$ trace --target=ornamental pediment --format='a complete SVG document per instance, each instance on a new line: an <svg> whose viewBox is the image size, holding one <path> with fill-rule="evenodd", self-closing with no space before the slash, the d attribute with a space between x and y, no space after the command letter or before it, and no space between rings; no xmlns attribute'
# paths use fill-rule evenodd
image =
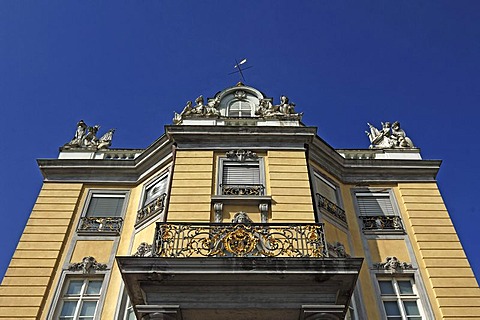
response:
<svg viewBox="0 0 480 320"><path fill-rule="evenodd" d="M180 113L174 112L173 123L178 125L183 124L189 124L190 120L241 119L249 119L292 121L299 122L303 114L295 112L295 104L290 102L289 98L282 94L277 105L272 98L269 98L257 89L238 83L237 86L226 89L217 93L214 98L205 99L202 95L196 98L194 102L188 101L183 109ZM216 121L214 124L225 124Z"/></svg>

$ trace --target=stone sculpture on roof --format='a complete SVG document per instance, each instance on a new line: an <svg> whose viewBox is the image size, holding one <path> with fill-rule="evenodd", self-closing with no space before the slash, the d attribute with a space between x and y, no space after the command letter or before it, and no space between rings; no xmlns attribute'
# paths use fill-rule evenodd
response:
<svg viewBox="0 0 480 320"><path fill-rule="evenodd" d="M195 104L193 107L191 100L187 102L181 113L174 112L173 124L181 124L186 119L200 119L211 118L215 119L226 118L256 118L286 120L301 120L303 113L295 113L295 104L290 102L288 97L283 94L280 98L280 103L275 105L271 98L265 98L261 93L257 95L252 99L252 92L257 90L246 86L239 82L236 87L228 89L217 94L214 98L210 98L206 104L202 95L195 100ZM236 114L232 116L229 108L235 103L240 103L240 108L237 104ZM249 106L252 113L248 112Z"/></svg>
<svg viewBox="0 0 480 320"><path fill-rule="evenodd" d="M89 126L81 119L77 124L77 128L75 133L73 139L67 143L62 147L62 150L75 149L90 149L97 150L106 149L110 147L113 136L115 129L111 129L106 133L99 139L96 136L100 127L99 125Z"/></svg>
<svg viewBox="0 0 480 320"><path fill-rule="evenodd" d="M365 132L371 141L370 149L378 149L401 148L415 148L413 143L411 139L407 137L404 130L400 128L400 123L396 120L392 125L388 122L382 123L382 129L378 129L369 123L367 123L370 130Z"/></svg>

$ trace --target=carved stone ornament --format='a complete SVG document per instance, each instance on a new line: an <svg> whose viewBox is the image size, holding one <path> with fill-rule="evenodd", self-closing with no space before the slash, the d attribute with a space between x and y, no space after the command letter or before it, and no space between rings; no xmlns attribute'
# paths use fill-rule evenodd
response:
<svg viewBox="0 0 480 320"><path fill-rule="evenodd" d="M95 258L91 256L88 256L83 258L81 262L77 263L72 263L68 266L68 270L71 271L81 271L85 274L89 273L93 270L99 270L99 271L108 269L106 264L104 264L98 263Z"/></svg>
<svg viewBox="0 0 480 320"><path fill-rule="evenodd" d="M413 268L412 264L406 262L402 262L398 260L396 256L390 256L392 257L387 257L385 262L382 262L373 264L373 267L380 270L381 269L388 270L392 272L395 272L403 270L413 269Z"/></svg>
<svg viewBox="0 0 480 320"><path fill-rule="evenodd" d="M153 245L149 244L145 242L142 242L137 248L137 250L135 254L132 256L141 257L149 257L153 256Z"/></svg>
<svg viewBox="0 0 480 320"><path fill-rule="evenodd" d="M243 162L247 160L254 160L258 159L258 157L256 153L248 150L244 150L241 149L237 150L233 150L226 152L226 157L232 160L240 162Z"/></svg>
<svg viewBox="0 0 480 320"><path fill-rule="evenodd" d="M369 126L370 131L365 131L371 143L370 149L408 148L415 148L413 143L411 139L407 137L404 130L400 128L400 123L396 120L392 125L388 122L382 123L382 129L378 129L369 123L366 124Z"/></svg>
<svg viewBox="0 0 480 320"><path fill-rule="evenodd" d="M265 118L275 118L289 120L300 120L304 113L295 113L295 104L289 102L289 98L283 94L280 98L280 104L276 105L273 105L271 99L264 99L260 100L259 108L256 111L256 115Z"/></svg>
<svg viewBox="0 0 480 320"><path fill-rule="evenodd" d="M253 223L253 222L250 218L246 212L240 211L234 215L234 218L232 219L232 223L245 224Z"/></svg>
<svg viewBox="0 0 480 320"><path fill-rule="evenodd" d="M246 95L245 91L241 90L237 90L234 95L237 99L245 99L247 95Z"/></svg>
<svg viewBox="0 0 480 320"><path fill-rule="evenodd" d="M351 256L347 253L343 244L339 242L335 242L331 243L327 243L327 247L329 255L330 256L332 257L347 258Z"/></svg>
<svg viewBox="0 0 480 320"><path fill-rule="evenodd" d="M228 115L221 115L219 108L220 104L221 94L217 94L215 98L210 98L206 104L202 95L195 100L195 105L193 105L192 101L187 101L185 106L180 113L174 112L173 123L177 125L182 123L184 119L207 118L217 118L228 117ZM299 121L303 115L303 113L295 113L295 104L290 102L288 97L283 94L280 98L280 104L276 105L273 104L272 98L265 98L257 97L261 100L259 102L255 107L255 116L252 118L276 119L281 120L294 120ZM239 89L233 93L234 98L238 100L243 100L247 99L247 91ZM240 83L236 86L245 86Z"/></svg>
<svg viewBox="0 0 480 320"><path fill-rule="evenodd" d="M80 149L97 150L106 149L110 147L113 136L115 129L111 129L106 133L99 139L96 136L100 127L99 125L92 126L88 126L82 119L77 124L77 129L74 136L72 140L65 144L61 149L63 150L76 149Z"/></svg>

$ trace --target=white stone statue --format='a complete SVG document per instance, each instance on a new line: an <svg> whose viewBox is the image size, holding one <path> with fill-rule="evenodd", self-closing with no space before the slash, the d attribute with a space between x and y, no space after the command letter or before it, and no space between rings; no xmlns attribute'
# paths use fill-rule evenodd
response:
<svg viewBox="0 0 480 320"><path fill-rule="evenodd" d="M400 123L397 121L395 121L392 126L389 122L381 123L383 129L379 130L369 123L366 124L369 126L370 131L365 131L371 143L370 148L373 149L403 148L414 148L413 142L406 135L404 131L400 127Z"/></svg>
<svg viewBox="0 0 480 320"><path fill-rule="evenodd" d="M77 129L75 133L74 138L63 146L62 149L66 150L71 149L103 149L108 148L111 144L112 139L115 129L110 130L99 139L96 136L100 127L101 126L97 125L90 127L81 119L77 124Z"/></svg>

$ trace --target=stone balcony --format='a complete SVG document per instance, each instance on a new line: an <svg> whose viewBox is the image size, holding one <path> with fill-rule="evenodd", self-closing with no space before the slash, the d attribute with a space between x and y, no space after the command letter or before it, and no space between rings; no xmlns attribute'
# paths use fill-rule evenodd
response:
<svg viewBox="0 0 480 320"><path fill-rule="evenodd" d="M291 224L243 223L158 223L153 245L143 245L134 256L116 257L124 281L138 319L184 319L232 320L249 319L253 320L322 319L344 319L362 262L362 258L338 257L329 257L322 223Z"/></svg>

